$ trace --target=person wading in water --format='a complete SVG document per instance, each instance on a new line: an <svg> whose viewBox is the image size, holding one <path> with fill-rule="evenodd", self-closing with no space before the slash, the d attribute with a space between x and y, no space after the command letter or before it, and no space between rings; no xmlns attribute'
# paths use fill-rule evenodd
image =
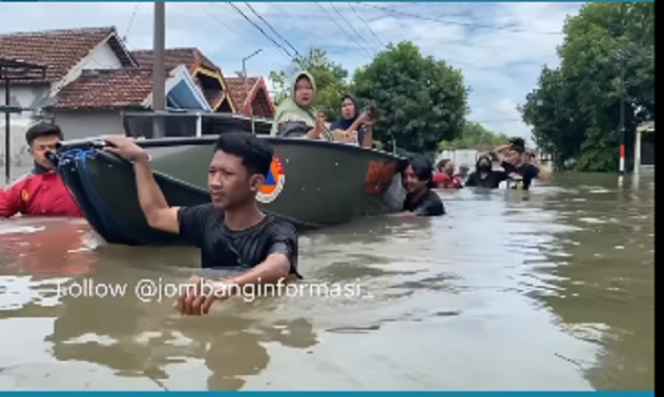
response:
<svg viewBox="0 0 664 397"><path fill-rule="evenodd" d="M445 214L445 208L440 198L435 192L431 190L435 185L433 181L433 168L430 162L425 158L417 156L410 159L408 165L402 175L402 183L407 192L403 207L403 215L430 216L439 216Z"/></svg>
<svg viewBox="0 0 664 397"><path fill-rule="evenodd" d="M245 285L274 284L284 280L291 275L301 278L297 271L298 245L296 229L290 224L260 211L256 203L256 195L268 175L274 151L266 142L249 133L224 133L219 136L208 172L208 186L213 203L187 207L170 207L155 180L150 167L148 154L130 138L122 136L112 136L105 139L111 144L107 150L133 162L139 202L148 223L153 228L178 234L187 242L201 249L201 265L205 268L238 268L246 271L238 276L214 281L204 280L194 277L190 281L198 287L178 299L174 305L182 314L194 315L207 314L215 299L225 299Z"/></svg>
<svg viewBox="0 0 664 397"><path fill-rule="evenodd" d="M477 162L475 171L471 173L465 183L465 187L475 187L493 189L498 188L502 181L506 180L507 176L505 172L501 170L492 170L492 164L491 157L487 154L480 156Z"/></svg>
<svg viewBox="0 0 664 397"><path fill-rule="evenodd" d="M11 217L19 213L25 216L83 217L83 216L75 200L46 156L48 151L55 151L57 143L63 139L63 133L58 125L47 123L38 123L27 130L25 137L29 148L29 152L34 159L34 167L33 172L0 191L0 217Z"/></svg>
<svg viewBox="0 0 664 397"><path fill-rule="evenodd" d="M455 175L455 169L456 167L454 162L445 158L438 163L438 173L433 175L433 187L441 189L459 189L463 188L463 183L461 179L458 175Z"/></svg>
<svg viewBox="0 0 664 397"><path fill-rule="evenodd" d="M497 147L495 151L507 176L507 180L508 188L518 190L529 190L531 184L533 179L547 180L549 176L548 172L539 164L538 160L528 153L525 152L525 141L521 138L514 138L508 144Z"/></svg>

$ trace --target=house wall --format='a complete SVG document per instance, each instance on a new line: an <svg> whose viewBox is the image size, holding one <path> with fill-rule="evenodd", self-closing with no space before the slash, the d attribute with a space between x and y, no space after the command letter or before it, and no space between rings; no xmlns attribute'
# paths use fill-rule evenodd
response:
<svg viewBox="0 0 664 397"><path fill-rule="evenodd" d="M118 69L122 67L121 62L112 49L106 42L92 49L91 51L87 56L83 58L66 74L62 80L53 85L52 95L56 95L58 91L65 87L65 86L78 78L84 70L103 69Z"/></svg>
<svg viewBox="0 0 664 397"><path fill-rule="evenodd" d="M478 151L474 149L458 149L456 150L446 150L440 153L440 155L435 159L434 167L440 160L445 159L449 159L453 161L457 168L457 172L459 166L463 164L473 169L476 161L477 161Z"/></svg>
<svg viewBox="0 0 664 397"><path fill-rule="evenodd" d="M36 113L32 111L24 111L20 114L10 113L10 163L18 165L25 162L28 155L25 146L25 133L33 121L33 117ZM48 96L50 89L50 85L43 84L39 85L10 85L10 106L34 109L38 109L48 104ZM4 132L5 134L5 113L0 113L0 142L0 164L4 165L6 154ZM4 101L5 93L4 86L0 90L0 100Z"/></svg>
<svg viewBox="0 0 664 397"><path fill-rule="evenodd" d="M46 115L54 118L53 120L62 130L66 139L79 139L94 136L116 134L124 134L124 129L120 112L116 111L70 111L50 112ZM27 164L31 164L32 161L27 151L27 144L25 141L25 133L33 121L25 119L14 119L10 122L11 130L11 138L10 146L12 166L20 167ZM0 144L1 150L0 157L0 169L4 164L4 138ZM2 124L2 131L4 136L4 118Z"/></svg>
<svg viewBox="0 0 664 397"><path fill-rule="evenodd" d="M110 46L105 42L92 49L89 55L81 59L65 76L60 82L49 84L29 85L31 84L10 85L10 106L16 106L38 110L53 103L58 91L71 82L78 78L84 70L95 69L113 69L122 67L121 63ZM62 116L58 122L65 132L67 138L83 134L82 138L88 131L111 130L117 133L122 131L119 112L97 112L93 114L85 112L78 112ZM30 126L36 111L25 111L20 114L10 114L11 139L10 144L10 156L12 165L19 165L27 161L30 162L24 138L25 132ZM0 139L0 164L4 164L5 152L5 139ZM0 114L0 128L4 136L5 122L4 114ZM0 89L0 100L4 101L5 94L3 85Z"/></svg>
<svg viewBox="0 0 664 397"><path fill-rule="evenodd" d="M641 165L645 165L650 166L654 165L655 157L655 148L654 143L655 132L650 132L642 134L641 151Z"/></svg>
<svg viewBox="0 0 664 397"><path fill-rule="evenodd" d="M119 111L103 110L93 110L89 111L79 110L72 110L68 111L54 111L50 113L54 116L54 122L59 125L65 135L65 139L80 139L90 137L103 135L120 134L124 134L124 129L121 116Z"/></svg>

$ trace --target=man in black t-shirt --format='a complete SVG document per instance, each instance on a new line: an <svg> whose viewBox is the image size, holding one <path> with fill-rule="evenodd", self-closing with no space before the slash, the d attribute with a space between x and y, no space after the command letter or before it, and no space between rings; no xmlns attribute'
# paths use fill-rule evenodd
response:
<svg viewBox="0 0 664 397"><path fill-rule="evenodd" d="M490 156L485 154L479 157L476 164L476 170L472 173L469 176L465 183L465 187L473 187L493 189L498 188L501 182L507 179L507 174L501 170L492 170L492 160Z"/></svg>
<svg viewBox="0 0 664 397"><path fill-rule="evenodd" d="M402 177L402 183L407 192L403 207L404 215L431 216L439 216L445 214L445 208L439 196L431 189L434 185L433 178L433 168L430 162L426 159L422 157L412 157L407 167L403 172Z"/></svg>
<svg viewBox="0 0 664 397"><path fill-rule="evenodd" d="M545 169L541 165L536 158L525 152L525 141L521 138L514 138L510 144L500 146L495 149L495 153L501 161L501 164L507 176L507 188L518 190L529 190L533 179L547 180L549 176Z"/></svg>
<svg viewBox="0 0 664 397"><path fill-rule="evenodd" d="M140 205L150 226L168 232L180 234L185 241L201 249L202 268L239 268L248 270L238 276L217 281L209 281L196 278L190 280L200 287L179 298L175 306L184 314L198 314L207 313L215 298L224 298L245 285L271 284L279 282L291 275L299 276L297 269L298 253L297 232L293 226L259 210L256 203L256 195L268 174L274 151L266 142L249 133L222 133L217 141L214 154L209 167L208 182L212 203L189 207L169 207L152 174L147 153L129 138L122 136L107 137L107 142L111 144L107 149L133 162Z"/></svg>

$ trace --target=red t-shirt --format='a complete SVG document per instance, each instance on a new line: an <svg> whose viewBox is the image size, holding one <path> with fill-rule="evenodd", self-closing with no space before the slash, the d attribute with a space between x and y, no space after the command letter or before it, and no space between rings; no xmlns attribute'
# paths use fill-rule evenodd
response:
<svg viewBox="0 0 664 397"><path fill-rule="evenodd" d="M17 181L11 185L0 191L0 217L10 217L19 213L28 216L45 216L82 217L82 214L72 195L57 173L49 171L33 173Z"/></svg>
<svg viewBox="0 0 664 397"><path fill-rule="evenodd" d="M433 182L435 183L437 188L450 189L458 189L463 187L463 184L461 180L458 176L452 176L447 173L438 173L434 174L433 178Z"/></svg>

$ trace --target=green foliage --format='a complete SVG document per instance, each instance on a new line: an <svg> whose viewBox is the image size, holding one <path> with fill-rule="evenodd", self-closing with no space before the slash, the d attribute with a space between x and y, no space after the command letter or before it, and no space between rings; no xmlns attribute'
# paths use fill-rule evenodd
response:
<svg viewBox="0 0 664 397"><path fill-rule="evenodd" d="M431 152L436 150L439 142L444 139L452 140L461 135L468 110L467 99L468 89L464 86L462 72L449 66L445 62L422 56L417 46L410 42L402 42L395 46L390 44L386 50L377 55L370 64L357 70L354 76L355 93L365 105L370 104L377 110L378 116L374 134L376 139L386 142L395 139L398 147L414 152Z"/></svg>
<svg viewBox="0 0 664 397"><path fill-rule="evenodd" d="M289 95L292 85L290 79L300 70L306 70L314 76L317 86L316 107L327 114L329 120L338 120L341 116L341 99L345 94L354 93L364 106L371 105L376 109L378 119L374 128L374 140L386 149L390 149L392 141L395 140L399 148L418 153L435 152L441 139L453 140L462 135L468 110L467 99L468 89L464 86L461 72L431 57L423 57L414 43L404 42L396 46L391 45L370 63L356 72L353 81L348 81L348 72L341 66L330 61L324 51L312 48L307 55L296 58L293 67L288 70L270 72L270 77L277 91L274 99L276 104Z"/></svg>
<svg viewBox="0 0 664 397"><path fill-rule="evenodd" d="M438 151L470 148L474 148L480 145L499 145L507 143L511 137L501 133L496 133L487 129L479 123L470 122L466 122L460 136L450 141L445 140L440 142L438 146Z"/></svg>
<svg viewBox="0 0 664 397"><path fill-rule="evenodd" d="M532 126L534 139L541 148L552 155L555 165L561 169L568 160L575 160L575 169L583 171L608 171L617 169L618 160L618 128L620 116L620 98L624 95L625 111L625 128L626 144L630 144L633 139L636 126L644 120L654 119L654 3L591 3L584 6L578 15L567 19L564 30L566 35L564 42L558 49L561 65L557 70L544 67L536 89L527 95L526 103L519 108L525 122ZM637 108L642 110L635 115Z"/></svg>
<svg viewBox="0 0 664 397"><path fill-rule="evenodd" d="M314 77L317 89L315 104L318 110L323 111L331 121L340 118L341 100L342 96L350 92L350 88L347 80L349 72L340 65L334 63L329 60L325 51L313 48L305 55L300 55L294 59L294 64L289 70L275 71L270 72L270 78L274 85L277 93L274 97L275 107L286 97L291 95L292 85L291 80L296 73L304 70L310 73Z"/></svg>

